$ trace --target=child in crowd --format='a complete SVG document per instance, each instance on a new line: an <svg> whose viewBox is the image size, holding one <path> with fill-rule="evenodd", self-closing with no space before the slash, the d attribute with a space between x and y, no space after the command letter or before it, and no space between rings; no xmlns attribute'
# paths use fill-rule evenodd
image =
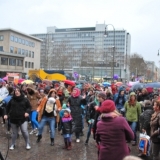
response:
<svg viewBox="0 0 160 160"><path fill-rule="evenodd" d="M58 130L61 131L62 129L62 134L64 138L64 139L65 147L64 145L63 149L71 150L72 146L71 145L71 138L73 130L73 122L70 112L71 112L69 108L65 108L67 109L63 109L64 113L64 114L60 121L60 126L59 124Z"/></svg>

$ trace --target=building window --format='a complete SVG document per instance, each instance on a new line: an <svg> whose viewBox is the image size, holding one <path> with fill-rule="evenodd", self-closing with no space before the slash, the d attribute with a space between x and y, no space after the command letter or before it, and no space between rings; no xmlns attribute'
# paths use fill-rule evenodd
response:
<svg viewBox="0 0 160 160"><path fill-rule="evenodd" d="M32 47L35 47L35 43L33 41L32 43Z"/></svg>
<svg viewBox="0 0 160 160"><path fill-rule="evenodd" d="M21 48L18 48L18 54L21 54Z"/></svg>
<svg viewBox="0 0 160 160"><path fill-rule="evenodd" d="M25 45L25 41L26 40L22 39L22 44Z"/></svg>
<svg viewBox="0 0 160 160"><path fill-rule="evenodd" d="M0 35L0 41L3 41L4 40L4 36L2 35Z"/></svg>
<svg viewBox="0 0 160 160"><path fill-rule="evenodd" d="M17 42L18 42L18 38L16 37L14 37L14 41Z"/></svg>
<svg viewBox="0 0 160 160"><path fill-rule="evenodd" d="M16 46L14 49L14 53L17 54L18 52L18 50Z"/></svg>
<svg viewBox="0 0 160 160"><path fill-rule="evenodd" d="M2 57L1 58L1 65L8 65L8 58Z"/></svg>
<svg viewBox="0 0 160 160"><path fill-rule="evenodd" d="M32 68L34 68L34 63L32 61Z"/></svg>
<svg viewBox="0 0 160 160"><path fill-rule="evenodd" d="M23 66L23 60L17 59L17 66Z"/></svg>
<svg viewBox="0 0 160 160"><path fill-rule="evenodd" d="M22 49L22 55L25 55L25 51L26 50Z"/></svg>
<svg viewBox="0 0 160 160"><path fill-rule="evenodd" d="M29 41L29 46L31 47L32 46L32 42Z"/></svg>
<svg viewBox="0 0 160 160"><path fill-rule="evenodd" d="M13 53L14 51L14 47L10 46L10 53Z"/></svg>
<svg viewBox="0 0 160 160"><path fill-rule="evenodd" d="M28 47L28 41L26 39L25 43Z"/></svg>
<svg viewBox="0 0 160 160"><path fill-rule="evenodd" d="M32 58L34 58L34 52L32 52Z"/></svg>
<svg viewBox="0 0 160 160"><path fill-rule="evenodd" d="M12 34L10 37L11 42L12 41L14 41L14 36Z"/></svg>
<svg viewBox="0 0 160 160"><path fill-rule="evenodd" d="M29 51L29 57L31 57L31 51Z"/></svg>
<svg viewBox="0 0 160 160"><path fill-rule="evenodd" d="M18 41L21 45L22 42L22 39L20 38L19 37Z"/></svg>
<svg viewBox="0 0 160 160"><path fill-rule="evenodd" d="M3 46L0 46L0 51L3 51Z"/></svg>
<svg viewBox="0 0 160 160"><path fill-rule="evenodd" d="M12 66L16 66L16 59L12 58L9 58L9 65Z"/></svg>
<svg viewBox="0 0 160 160"><path fill-rule="evenodd" d="M27 58L28 56L28 50L26 50L26 54L25 54Z"/></svg>
<svg viewBox="0 0 160 160"><path fill-rule="evenodd" d="M27 61L25 61L25 68L27 68Z"/></svg>
<svg viewBox="0 0 160 160"><path fill-rule="evenodd" d="M32 63L28 62L28 68L32 67L29 65Z"/></svg>

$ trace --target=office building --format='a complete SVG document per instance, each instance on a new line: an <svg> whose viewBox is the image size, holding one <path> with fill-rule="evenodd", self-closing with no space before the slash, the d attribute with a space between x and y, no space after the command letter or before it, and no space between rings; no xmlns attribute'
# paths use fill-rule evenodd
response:
<svg viewBox="0 0 160 160"><path fill-rule="evenodd" d="M127 31L123 29L107 30L108 36L104 38L105 28L110 25L102 24L96 24L96 27L76 28L69 28L59 29L56 27L47 27L47 33L37 34L32 34L32 36L36 37L43 40L41 50L41 65L40 63L41 68L50 69L61 69L73 71L77 71L78 73L87 75L88 74L93 77L111 77L113 69L113 63L114 65L114 73L119 75L120 77L125 78L127 75L128 71L124 72L128 65L126 60L128 55L130 54L131 44L131 36Z"/></svg>
<svg viewBox="0 0 160 160"><path fill-rule="evenodd" d="M20 73L21 77L25 78L24 77L24 75L28 74L28 71L31 69L39 69L40 67L40 56L41 40L37 38L23 33L13 29L7 28L3 29L0 29L0 77L5 76L7 72L13 72Z"/></svg>

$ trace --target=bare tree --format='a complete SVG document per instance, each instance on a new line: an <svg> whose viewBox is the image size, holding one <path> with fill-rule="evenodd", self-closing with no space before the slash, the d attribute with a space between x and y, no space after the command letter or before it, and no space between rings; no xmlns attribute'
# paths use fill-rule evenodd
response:
<svg viewBox="0 0 160 160"><path fill-rule="evenodd" d="M144 76L146 72L146 64L142 56L136 53L135 53L131 55L130 56L130 60L129 58L130 63L129 68L130 68L130 72L133 73L138 74L135 76Z"/></svg>

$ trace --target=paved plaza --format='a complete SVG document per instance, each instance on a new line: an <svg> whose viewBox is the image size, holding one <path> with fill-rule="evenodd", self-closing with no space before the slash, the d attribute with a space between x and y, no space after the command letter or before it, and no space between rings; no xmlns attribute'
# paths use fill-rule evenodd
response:
<svg viewBox="0 0 160 160"><path fill-rule="evenodd" d="M44 133L41 142L37 144L36 141L37 137L34 135L30 135L31 146L31 150L26 150L24 140L21 134L17 141L15 150L11 151L9 149L7 160L98 160L97 155L97 149L95 145L95 143L91 135L90 141L87 147L84 144L87 131L87 127L85 127L84 133L85 135L80 138L81 142L80 143L76 143L75 141L75 137L73 136L72 140L73 139L72 143L73 149L69 151L61 148L64 146L63 139L64 138L60 135L56 129L55 145L54 146L50 146L50 142L49 133L46 125L44 129ZM0 152L1 150L3 156L5 156L7 151L8 143L8 141L6 133L6 128L1 125L0 126ZM138 154L137 146L132 147L131 145L131 154L136 155ZM11 143L11 139L9 139L9 143ZM116 155L116 150L115 153ZM145 159L148 160L150 159Z"/></svg>

